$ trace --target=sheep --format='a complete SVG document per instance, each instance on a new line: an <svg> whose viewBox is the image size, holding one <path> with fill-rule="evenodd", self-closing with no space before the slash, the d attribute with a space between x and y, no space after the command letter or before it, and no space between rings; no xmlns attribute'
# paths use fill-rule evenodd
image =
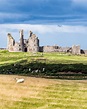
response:
<svg viewBox="0 0 87 109"><path fill-rule="evenodd" d="M20 78L14 78L16 79L16 83L23 83L24 81L24 79L23 78L19 79Z"/></svg>
<svg viewBox="0 0 87 109"><path fill-rule="evenodd" d="M35 73L38 73L39 72L38 68L36 71L35 69Z"/></svg>
<svg viewBox="0 0 87 109"><path fill-rule="evenodd" d="M31 70L31 68L29 68L29 73Z"/></svg>
<svg viewBox="0 0 87 109"><path fill-rule="evenodd" d="M45 68L42 69L44 73L45 69Z"/></svg>

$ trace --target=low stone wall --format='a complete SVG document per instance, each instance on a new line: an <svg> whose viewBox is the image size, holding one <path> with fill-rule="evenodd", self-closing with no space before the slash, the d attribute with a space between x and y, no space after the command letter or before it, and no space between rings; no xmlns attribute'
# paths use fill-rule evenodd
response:
<svg viewBox="0 0 87 109"><path fill-rule="evenodd" d="M71 48L69 47L65 47L53 46L41 46L43 47L39 47L39 51L42 52L71 52Z"/></svg>
<svg viewBox="0 0 87 109"><path fill-rule="evenodd" d="M43 48L43 52L58 52L58 46L44 46Z"/></svg>

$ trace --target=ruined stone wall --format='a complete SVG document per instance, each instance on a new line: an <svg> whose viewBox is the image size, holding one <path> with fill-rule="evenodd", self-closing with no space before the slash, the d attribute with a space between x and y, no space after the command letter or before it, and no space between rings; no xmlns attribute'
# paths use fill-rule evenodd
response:
<svg viewBox="0 0 87 109"><path fill-rule="evenodd" d="M24 39L23 36L23 30L20 30L19 34L20 32L20 39L19 44L17 41L15 44L15 41L11 35L12 34L8 34L8 47L7 47L10 52L13 51L19 52L18 51L22 52L26 51L24 52L39 52L39 39L35 36L37 35L33 34L34 33L30 31L30 34L29 39Z"/></svg>
<svg viewBox="0 0 87 109"><path fill-rule="evenodd" d="M43 52L41 51L46 52L66 52L64 53L68 52L71 52L71 48L69 47L65 47L53 46L42 46L44 47L40 47L40 51Z"/></svg>
<svg viewBox="0 0 87 109"><path fill-rule="evenodd" d="M33 34L29 37L28 44L28 52L39 52L39 39L35 36L37 35Z"/></svg>
<svg viewBox="0 0 87 109"><path fill-rule="evenodd" d="M59 52L71 53L71 47L60 47L59 50Z"/></svg>
<svg viewBox="0 0 87 109"><path fill-rule="evenodd" d="M58 50L57 46L43 46L43 52L57 52Z"/></svg>
<svg viewBox="0 0 87 109"><path fill-rule="evenodd" d="M12 34L8 33L8 44L7 48L10 52L13 51L14 51L15 40L14 39L11 35Z"/></svg>
<svg viewBox="0 0 87 109"><path fill-rule="evenodd" d="M29 38L30 39L25 39L23 38L24 34L23 36L23 30L20 30L20 39L19 43L17 42L15 42L14 38L10 35L12 34L8 34L8 47L7 47L10 52L14 51L15 52L40 52L38 51L43 52L63 52L67 53L68 52L74 54L79 54L83 52L85 53L83 54L87 54L87 51L81 50L79 45L75 45L71 47L60 47L56 45L54 46L41 46L43 47L39 46L39 41L38 37L36 37L35 33L34 35L32 31L30 31Z"/></svg>
<svg viewBox="0 0 87 109"><path fill-rule="evenodd" d="M8 34L8 44L7 48L9 51L10 52L17 52L22 51L20 43L16 42L15 41L13 37L12 38L11 34Z"/></svg>
<svg viewBox="0 0 87 109"><path fill-rule="evenodd" d="M21 48L20 43L16 42L14 46L14 51L16 52L20 52L21 50Z"/></svg>
<svg viewBox="0 0 87 109"><path fill-rule="evenodd" d="M78 55L79 53L80 55L80 46L78 45L73 45L72 48L72 54Z"/></svg>
<svg viewBox="0 0 87 109"><path fill-rule="evenodd" d="M24 52L24 40L23 35L24 37L23 32L23 30L21 30L19 31L20 35L20 51Z"/></svg>

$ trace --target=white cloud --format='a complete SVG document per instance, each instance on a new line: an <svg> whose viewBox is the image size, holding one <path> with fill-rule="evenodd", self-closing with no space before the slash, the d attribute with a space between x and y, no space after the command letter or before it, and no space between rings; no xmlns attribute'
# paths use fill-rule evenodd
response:
<svg viewBox="0 0 87 109"><path fill-rule="evenodd" d="M87 0L73 0L71 1L77 5L82 6L86 6L87 8Z"/></svg>
<svg viewBox="0 0 87 109"><path fill-rule="evenodd" d="M6 47L7 45L7 34L10 33L11 33L15 40L16 38L16 41L19 41L19 31L20 29L24 29L24 38L28 38L30 29L32 32L33 30L33 34L34 32L40 39L41 46L42 45L46 45L44 44L48 45L46 44L50 45L50 44L52 45L56 43L57 45L57 42L60 46L62 43L67 45L68 47L67 43L69 42L71 42L67 40L71 39L72 44L70 44L70 46L74 43L76 42L73 42L72 41L74 41L74 39L78 36L79 39L81 35L82 40L83 38L84 40L83 36L84 38L84 33L86 38L87 32L87 27L85 26L77 26L61 25L38 25L22 24L0 24L0 47ZM77 39L77 43L76 41L77 45L79 41ZM66 39L66 43L65 41ZM63 46L65 46L64 44Z"/></svg>
<svg viewBox="0 0 87 109"><path fill-rule="evenodd" d="M59 25L37 25L23 24L0 24L0 37L7 37L7 33L11 33L12 35L16 37L16 39L20 39L18 38L19 34L19 30L22 29L24 29L24 34L27 34L30 30L39 35L40 34L42 34L42 36L45 34L56 34L56 35L60 33L86 33L87 31L87 27L81 26L71 26L61 25L63 26Z"/></svg>
<svg viewBox="0 0 87 109"><path fill-rule="evenodd" d="M87 1L87 0L73 0L73 2L80 3L86 3Z"/></svg>
<svg viewBox="0 0 87 109"><path fill-rule="evenodd" d="M85 26L75 26L61 25L38 25L24 24L0 24L0 31L7 31L5 32L9 31L7 32L11 31L15 31L13 30L19 31L20 29L24 29L24 31L28 31L32 30L33 31L41 34L42 32L42 34L47 33L54 33L57 32L55 33L60 32L72 33L70 32L75 33L82 33L87 32L87 27Z"/></svg>

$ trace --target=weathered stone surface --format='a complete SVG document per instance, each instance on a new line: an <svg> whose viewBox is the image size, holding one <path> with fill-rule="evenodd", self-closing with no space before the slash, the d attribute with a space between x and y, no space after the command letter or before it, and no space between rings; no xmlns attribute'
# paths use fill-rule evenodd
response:
<svg viewBox="0 0 87 109"><path fill-rule="evenodd" d="M55 50L54 46L44 46L43 48L43 52L54 52L54 48Z"/></svg>
<svg viewBox="0 0 87 109"><path fill-rule="evenodd" d="M19 31L20 35L20 44L19 48L20 46L20 51L24 52L24 42L23 35L24 37L23 32L23 30L21 30Z"/></svg>
<svg viewBox="0 0 87 109"><path fill-rule="evenodd" d="M60 47L56 46L43 46L43 52L58 52L58 48Z"/></svg>
<svg viewBox="0 0 87 109"><path fill-rule="evenodd" d="M29 37L28 43L29 41L28 46L28 51L31 52L39 52L39 39L35 36L37 35L33 34Z"/></svg>
<svg viewBox="0 0 87 109"><path fill-rule="evenodd" d="M80 54L80 46L78 45L73 45L72 48L72 54L76 54L76 55Z"/></svg>
<svg viewBox="0 0 87 109"><path fill-rule="evenodd" d="M14 52L20 52L21 50L21 48L20 43L16 42L14 46Z"/></svg>
<svg viewBox="0 0 87 109"><path fill-rule="evenodd" d="M8 33L8 44L7 48L10 52L13 51L14 51L15 40L14 39L11 35L12 34Z"/></svg>
<svg viewBox="0 0 87 109"><path fill-rule="evenodd" d="M42 46L44 47L40 47L40 51L47 52L66 52L64 53L68 52L71 52L71 48L69 47L65 47L53 46Z"/></svg>
<svg viewBox="0 0 87 109"><path fill-rule="evenodd" d="M23 38L24 34L23 36L23 30L20 30L19 34L20 32L20 42L18 43L19 42L15 42L15 41L11 35L12 34L8 34L8 50L11 52L28 52L26 51L31 52L39 52L39 39L35 36L37 35L33 34L34 33L30 31L29 39L25 39Z"/></svg>

